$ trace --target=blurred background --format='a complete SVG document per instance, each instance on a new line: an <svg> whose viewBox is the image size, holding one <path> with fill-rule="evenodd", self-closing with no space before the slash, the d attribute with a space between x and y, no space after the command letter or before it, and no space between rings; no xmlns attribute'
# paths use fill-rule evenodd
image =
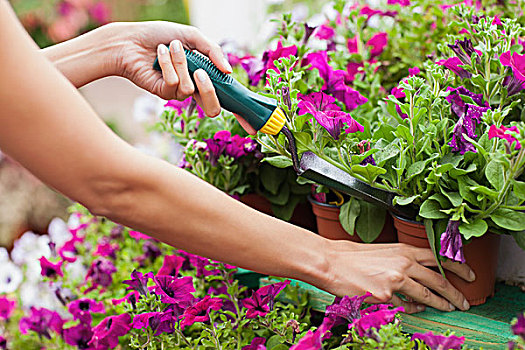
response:
<svg viewBox="0 0 525 350"><path fill-rule="evenodd" d="M222 45L225 51L261 53L265 44L276 32L275 23L272 19L280 18L282 13L291 12L294 20L307 20L310 26L320 25L331 14L327 11L329 0L85 0L9 0L23 25L40 47L45 47L74 37L107 23L117 21L135 21L164 20L193 25L199 28L206 36ZM175 161L177 151L169 140L147 133L147 127L161 112L164 101L139 89L125 79L114 77L108 77L92 83L80 89L87 100L112 129L124 139L145 152ZM49 223L53 217L65 217L69 201L44 185L13 161L0 153L0 246L10 247L15 239L28 230L45 234ZM498 271L499 278L525 282L525 252L519 249L512 238L503 236ZM371 6L377 1L369 0Z"/></svg>

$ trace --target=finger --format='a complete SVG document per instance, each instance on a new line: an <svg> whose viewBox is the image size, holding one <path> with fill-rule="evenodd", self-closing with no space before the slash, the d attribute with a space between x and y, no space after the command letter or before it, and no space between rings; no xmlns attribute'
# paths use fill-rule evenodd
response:
<svg viewBox="0 0 525 350"><path fill-rule="evenodd" d="M240 116L236 114L234 114L234 115L241 126L248 134L252 135L256 135L257 133L257 132L245 119Z"/></svg>
<svg viewBox="0 0 525 350"><path fill-rule="evenodd" d="M474 281L476 277L474 272L468 265L448 260L442 263L442 265L444 268L454 273L465 280L470 282ZM437 266L437 261L430 249L415 248L416 250L414 254L415 259L422 265L427 266Z"/></svg>
<svg viewBox="0 0 525 350"><path fill-rule="evenodd" d="M199 98L201 102L201 106L208 117L215 117L221 113L221 107L216 95L214 87L206 72L202 69L195 70L194 76L198 91L199 91Z"/></svg>
<svg viewBox="0 0 525 350"><path fill-rule="evenodd" d="M452 311L455 309L453 305L445 299L438 296L430 291L430 289L415 281L409 278L404 281L404 282L399 292L411 298L416 302L430 306L443 311Z"/></svg>
<svg viewBox="0 0 525 350"><path fill-rule="evenodd" d="M192 27L185 32L186 44L193 49L195 49L209 57L214 64L224 73L232 73L232 68L227 59L223 53L221 48L218 44L213 42L208 39L197 29Z"/></svg>
<svg viewBox="0 0 525 350"><path fill-rule="evenodd" d="M440 274L416 263L409 271L410 276L425 286L433 290L451 302L456 308L463 310L468 310L469 304L463 295L448 281Z"/></svg>
<svg viewBox="0 0 525 350"><path fill-rule="evenodd" d="M177 91L177 98L181 100L185 99L194 93L194 86L191 80L187 66L186 56L184 52L182 44L179 40L173 40L170 45L171 60L179 78L179 85Z"/></svg>
<svg viewBox="0 0 525 350"><path fill-rule="evenodd" d="M391 300L390 302L395 306L400 306L404 308L405 312L406 313L410 314L424 311L426 309L425 305L424 305L414 302L401 299L398 295L394 295Z"/></svg>
<svg viewBox="0 0 525 350"><path fill-rule="evenodd" d="M172 62L168 48L163 44L159 44L157 50L158 61L161 68L162 73L164 82L170 87L175 87L179 83L179 79L177 74L172 64Z"/></svg>

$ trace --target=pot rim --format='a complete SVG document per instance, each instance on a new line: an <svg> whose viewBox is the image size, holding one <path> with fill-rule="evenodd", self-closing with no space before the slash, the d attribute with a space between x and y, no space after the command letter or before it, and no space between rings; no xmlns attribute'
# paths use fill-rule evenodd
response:
<svg viewBox="0 0 525 350"><path fill-rule="evenodd" d="M308 194L307 197L310 203L323 207L334 208L340 208L341 206L336 205L327 203L323 203L315 200L311 195L312 194Z"/></svg>
<svg viewBox="0 0 525 350"><path fill-rule="evenodd" d="M390 211L390 213L393 217L393 218L404 222L413 224L422 225L424 226L424 223L422 222L409 219L399 216L394 213Z"/></svg>

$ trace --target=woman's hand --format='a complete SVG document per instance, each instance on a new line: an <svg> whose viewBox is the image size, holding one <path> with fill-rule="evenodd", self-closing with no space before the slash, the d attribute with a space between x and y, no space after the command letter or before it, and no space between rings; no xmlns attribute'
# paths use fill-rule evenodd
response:
<svg viewBox="0 0 525 350"><path fill-rule="evenodd" d="M329 241L327 251L329 267L326 274L327 280L321 283L320 288L327 290L337 295L362 295L369 291L373 296L366 301L373 302L392 303L399 306L403 306L408 313L423 311L425 304L444 311L451 311L455 308L463 310L469 309L469 305L463 295L438 273L428 268L437 265L431 249L423 249L401 244L362 244L344 241ZM465 264L446 262L442 266L468 281L473 281L475 276L472 270ZM407 300L401 299L396 293L406 296ZM439 296L431 291L439 292Z"/></svg>

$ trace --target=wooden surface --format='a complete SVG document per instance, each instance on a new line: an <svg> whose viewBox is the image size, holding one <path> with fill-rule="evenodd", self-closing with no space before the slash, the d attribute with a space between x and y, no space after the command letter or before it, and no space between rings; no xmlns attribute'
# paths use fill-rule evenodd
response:
<svg viewBox="0 0 525 350"><path fill-rule="evenodd" d="M525 294L519 288L497 283L495 296L483 305L473 307L467 312L456 311L452 312L443 312L430 308L424 312L412 315L402 314L401 319L402 329L408 333L435 331L442 333L449 329L459 336L466 336L465 344L474 349L482 348L486 350L508 349L507 343L512 337L510 322L519 312L525 310ZM324 312L326 307L333 302L334 297L330 294L303 282L293 280L292 283L300 287L302 291L310 293L310 306L315 310ZM270 278L261 278L260 282L261 286L272 283Z"/></svg>

